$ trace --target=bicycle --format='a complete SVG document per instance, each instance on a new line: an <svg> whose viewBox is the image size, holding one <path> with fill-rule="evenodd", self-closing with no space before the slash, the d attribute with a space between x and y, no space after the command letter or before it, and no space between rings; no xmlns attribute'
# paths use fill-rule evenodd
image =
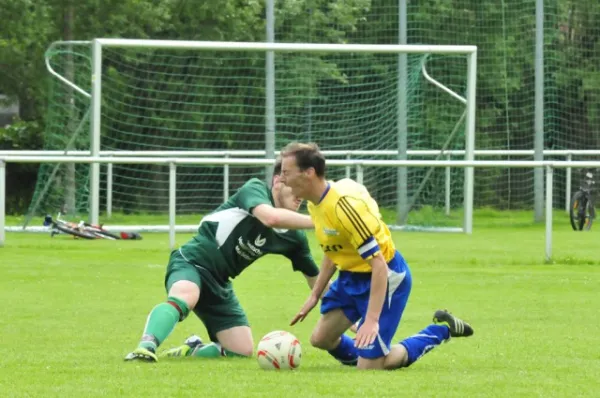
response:
<svg viewBox="0 0 600 398"><path fill-rule="evenodd" d="M77 223L66 221L61 218L61 213L59 212L56 219L53 219L50 215L46 215L43 225L46 226L51 226L51 238L58 234L63 233L71 235L75 237L86 239L101 239L99 238L114 240L121 239L121 237L103 229L102 225L95 225L82 221Z"/></svg>
<svg viewBox="0 0 600 398"><path fill-rule="evenodd" d="M573 230L577 231L586 230L590 230L594 219L595 219L595 210L593 202L592 190L595 183L593 176L592 170L585 170L579 189L572 197L570 204L570 220Z"/></svg>

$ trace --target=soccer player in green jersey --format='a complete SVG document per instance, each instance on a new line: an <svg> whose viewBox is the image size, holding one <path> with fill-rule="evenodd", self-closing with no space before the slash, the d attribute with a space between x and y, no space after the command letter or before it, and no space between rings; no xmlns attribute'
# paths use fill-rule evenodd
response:
<svg viewBox="0 0 600 398"><path fill-rule="evenodd" d="M197 235L179 249L172 252L166 269L165 286L168 295L166 301L155 306L148 316L141 340L135 350L124 359L153 362L157 361L157 349L171 333L177 323L184 320L192 310L205 325L212 343L203 345L199 340L168 351L165 355L178 356L218 357L223 356L251 356L254 348L253 339L247 318L233 290L231 281L258 258L270 253L283 255L290 259L294 270L299 271L306 277L309 287L313 288L319 270L311 255L307 239L303 231L291 228L314 228L310 217L296 213L302 200L292 194L291 189L280 182L281 163L279 159L276 163L271 189L261 180L254 178L245 183L233 196L201 221Z"/></svg>

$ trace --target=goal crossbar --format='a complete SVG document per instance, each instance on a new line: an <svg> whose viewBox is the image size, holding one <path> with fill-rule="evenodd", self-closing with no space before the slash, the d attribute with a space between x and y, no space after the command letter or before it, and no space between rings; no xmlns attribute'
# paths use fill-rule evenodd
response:
<svg viewBox="0 0 600 398"><path fill-rule="evenodd" d="M280 43L258 42L200 41L158 40L128 39L98 38L93 41L99 45L108 47L135 48L143 47L154 48L211 50L222 51L233 50L240 51L315 52L343 52L347 53L354 52L382 53L433 54L471 54L477 52L477 46L469 45L392 45L370 44L330 44L308 43Z"/></svg>

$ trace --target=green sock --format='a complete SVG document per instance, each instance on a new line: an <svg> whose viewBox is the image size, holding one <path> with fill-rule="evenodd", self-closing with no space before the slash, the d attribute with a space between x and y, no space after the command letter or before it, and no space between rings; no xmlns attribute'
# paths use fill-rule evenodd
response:
<svg viewBox="0 0 600 398"><path fill-rule="evenodd" d="M245 357L245 356L232 352L222 348L220 344L212 343L208 343L210 344L206 344L191 352L190 356L205 358L216 358L224 356L231 357Z"/></svg>
<svg viewBox="0 0 600 398"><path fill-rule="evenodd" d="M142 340L138 346L148 349L156 350L157 346L164 342L165 340L173 330L179 320L181 315L175 307L167 302L156 305L149 314L143 334ZM178 300L177 304L181 307L181 302Z"/></svg>
<svg viewBox="0 0 600 398"><path fill-rule="evenodd" d="M218 344L214 343L210 343L202 346L192 351L191 356L205 358L215 358L223 356L222 353L222 347Z"/></svg>

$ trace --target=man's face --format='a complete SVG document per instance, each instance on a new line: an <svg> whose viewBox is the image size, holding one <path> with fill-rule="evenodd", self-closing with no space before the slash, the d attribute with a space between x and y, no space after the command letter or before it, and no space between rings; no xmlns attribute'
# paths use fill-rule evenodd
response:
<svg viewBox="0 0 600 398"><path fill-rule="evenodd" d="M280 181L290 188L292 193L298 197L303 197L303 194L306 182L306 177L304 172L299 169L296 163L296 160L294 156L287 156L282 159L282 168L281 177Z"/></svg>
<svg viewBox="0 0 600 398"><path fill-rule="evenodd" d="M302 199L299 197L294 195L291 188L282 183L278 177L276 177L275 184L275 190L274 194L276 195L278 204L279 207L294 211L297 211L302 203Z"/></svg>

